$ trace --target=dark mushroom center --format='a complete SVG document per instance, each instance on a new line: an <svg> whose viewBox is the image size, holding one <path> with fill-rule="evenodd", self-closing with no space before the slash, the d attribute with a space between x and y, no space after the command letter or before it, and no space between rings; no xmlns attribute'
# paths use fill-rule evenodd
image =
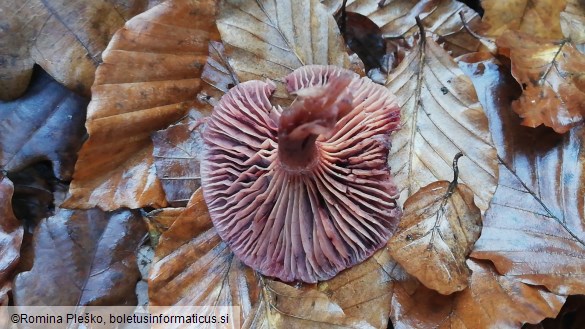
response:
<svg viewBox="0 0 585 329"><path fill-rule="evenodd" d="M331 133L339 119L351 111L353 97L348 87L353 78L349 75L342 75L331 79L326 85L307 88L297 91L297 97L291 106L282 113L279 123L278 142L278 156L280 161L286 169L300 172L309 169L319 161L319 152L317 144L317 140L320 135L327 137Z"/></svg>

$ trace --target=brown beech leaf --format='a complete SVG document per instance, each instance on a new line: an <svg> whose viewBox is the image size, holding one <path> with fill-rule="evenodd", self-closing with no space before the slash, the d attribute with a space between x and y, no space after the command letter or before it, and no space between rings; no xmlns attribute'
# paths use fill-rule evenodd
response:
<svg viewBox="0 0 585 329"><path fill-rule="evenodd" d="M482 212L486 210L495 190L497 179L497 169L496 152L492 144L488 126L488 121L478 100L472 84L446 52L437 43L423 35L416 40L414 48L388 78L386 85L396 96L401 109L401 129L393 135L389 164L394 175L396 184L401 190L400 198L403 202L422 187L438 180L448 180L452 177L451 160L456 153L461 152L465 155L460 162L459 181L469 187L475 195L475 202Z"/></svg>
<svg viewBox="0 0 585 329"><path fill-rule="evenodd" d="M218 37L213 23L217 5L214 0L197 1L183 0L169 0L128 21L124 27L116 33L103 56L104 63L97 69L95 82L92 88L93 95L88 110L86 125L90 137L81 149L70 189L71 196L65 202L65 207L89 208L97 205L106 211L122 207L137 208L145 206L161 207L167 205L160 181L156 177L152 153L154 147L149 134L164 128L185 116L189 108L196 104L196 96L201 86L200 76L207 56L209 39Z"/></svg>
<svg viewBox="0 0 585 329"><path fill-rule="evenodd" d="M502 52L509 56L512 62L512 73L518 82L522 85L524 90L522 96L513 103L513 110L523 118L522 124L531 127L535 127L541 124L551 127L558 133L564 133L584 120L585 112L585 55L577 50L574 45L566 41L555 41L532 38L528 35L516 32L508 32L497 40L497 44Z"/></svg>
<svg viewBox="0 0 585 329"><path fill-rule="evenodd" d="M558 39L562 38L560 18L560 14L566 6L566 0L509 0L505 1L497 0L482 0L481 3L485 11L482 20L483 26L481 33L493 37L498 37L508 30L521 31L525 33L536 37Z"/></svg>
<svg viewBox="0 0 585 329"><path fill-rule="evenodd" d="M77 152L81 146L85 130L83 125L85 118L88 100L68 90L50 77L47 73L40 69L35 71L30 87L22 97L16 100L6 102L0 101L0 167L10 172L17 171L38 161L47 160L51 161L55 176L62 180L70 180L75 162Z"/></svg>
<svg viewBox="0 0 585 329"><path fill-rule="evenodd" d="M145 10L149 3L145 0L76 0L72 1L60 0L47 1L43 0L32 0L24 2L17 0L5 0L0 3L4 26L0 30L0 90L0 99L14 99L24 92L28 84L34 63L40 64L51 76L70 89L81 93L86 96L90 96L90 88L93 82L95 70L101 59L101 54L114 32L123 25L127 19Z"/></svg>
<svg viewBox="0 0 585 329"><path fill-rule="evenodd" d="M198 155L203 147L203 142L200 129L202 121L198 120L195 120L184 123L173 125L166 129L156 132L152 136L154 147L153 153L157 176L161 182L166 195L166 199L172 207L185 206L192 195L199 187L201 183L200 176L200 160Z"/></svg>
<svg viewBox="0 0 585 329"><path fill-rule="evenodd" d="M536 287L525 284L512 277L502 276L497 273L490 264L485 264L471 259L466 262L472 273L468 289L446 296L429 289L411 277L401 272L399 266L391 272L396 280L392 300L392 311L391 318L395 329L427 328L448 329L456 328L461 329L493 328L502 329L516 329L521 327L523 323L537 323L547 317L554 317L560 311L566 297L554 295L541 287Z"/></svg>
<svg viewBox="0 0 585 329"><path fill-rule="evenodd" d="M560 23L563 35L571 41L581 52L585 52L585 2L581 0L567 0L567 5L564 11L560 15Z"/></svg>
<svg viewBox="0 0 585 329"><path fill-rule="evenodd" d="M228 60L223 43L215 41L210 41L209 46L209 55L203 70L201 78L205 83L199 96L198 97L212 108L217 104L222 96L230 89L239 83L237 76L233 68L229 65Z"/></svg>
<svg viewBox="0 0 585 329"><path fill-rule="evenodd" d="M227 0L224 5L217 23L229 59L229 63L240 81L272 79L278 86L272 98L288 99L288 95L285 89L283 78L297 68L311 64L333 65L349 68L349 60L344 43L335 21L319 0L297 1L290 0L276 1L265 0L257 1L245 1Z"/></svg>
<svg viewBox="0 0 585 329"><path fill-rule="evenodd" d="M14 190L12 182L0 172L0 288L2 288L6 283L11 271L15 268L20 257L20 249L23 237L23 228L12 212L12 205L11 200ZM0 294L0 300L4 299L1 292Z"/></svg>
<svg viewBox="0 0 585 329"><path fill-rule="evenodd" d="M585 328L585 311L585 295L571 295L573 296L568 296L566 301L556 318L553 319L549 318L545 319L540 323L536 325L528 325L523 327L522 329L578 329Z"/></svg>
<svg viewBox="0 0 585 329"><path fill-rule="evenodd" d="M243 328L273 327L278 328L322 328L340 326L360 328L386 328L388 319L390 299L390 280L382 265L389 260L388 251L384 249L363 263L338 275L334 279L314 285L309 285L296 288L287 284L261 277L238 260L216 233L213 227L200 190L194 194L185 210L162 236L155 252L155 258L149 278L150 305L232 305L241 307L241 321Z"/></svg>
<svg viewBox="0 0 585 329"><path fill-rule="evenodd" d="M419 31L416 22L415 17L419 16L421 18L424 28L441 36L447 36L463 29L463 24L458 12L463 11L465 22L470 22L475 20L479 20L479 16L472 10L464 4L460 2L452 0L423 0L419 1L403 0L347 0L347 11L361 14L368 17L381 28L384 37L390 38L403 37L414 34ZM335 12L340 9L343 1L339 0L324 0L330 12Z"/></svg>
<svg viewBox="0 0 585 329"><path fill-rule="evenodd" d="M523 282L543 286L556 293L564 295L585 293L585 227L584 223L585 201L583 186L585 179L583 144L585 140L585 128L581 126L561 136L548 129L535 129L518 126L519 118L509 110L510 101L520 92L512 85L513 79L496 60L488 56L466 57L460 64L472 77L490 120L491 128L498 150L500 163L500 176L499 185L490 207L484 218L482 233L471 254L475 258L492 260L499 273L517 278Z"/></svg>
<svg viewBox="0 0 585 329"><path fill-rule="evenodd" d="M18 274L15 279L13 291L15 305L58 305L69 306L78 305L82 306L93 305L136 305L135 286L140 277L136 261L136 252L146 232L144 224L136 211L122 210L107 214L97 209L84 211L61 210L54 216L43 220L37 228L34 237L34 265L30 271Z"/></svg>
<svg viewBox="0 0 585 329"><path fill-rule="evenodd" d="M407 272L417 278L427 287L446 295L465 289L469 278L471 274L465 263L466 258L480 234L481 230L481 215L480 211L473 202L473 193L466 185L455 182L439 181L425 186L408 198L404 205L404 213L397 232L389 241L389 245L393 258L400 263Z"/></svg>

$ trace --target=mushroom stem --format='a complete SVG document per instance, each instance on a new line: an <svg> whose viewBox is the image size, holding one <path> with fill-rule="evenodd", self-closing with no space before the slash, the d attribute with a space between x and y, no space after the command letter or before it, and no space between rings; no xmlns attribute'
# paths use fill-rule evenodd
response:
<svg viewBox="0 0 585 329"><path fill-rule="evenodd" d="M294 103L282 113L279 123L278 148L278 158L285 168L295 171L301 171L312 168L319 158L319 154L316 142L320 135L327 137L331 134L338 120L351 111L353 96L348 87L353 79L352 75L341 75L336 77L332 77L326 85L305 88L297 91L297 97Z"/></svg>

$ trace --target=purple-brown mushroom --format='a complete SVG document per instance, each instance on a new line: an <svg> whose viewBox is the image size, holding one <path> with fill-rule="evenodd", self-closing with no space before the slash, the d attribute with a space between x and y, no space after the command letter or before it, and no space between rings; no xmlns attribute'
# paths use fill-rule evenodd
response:
<svg viewBox="0 0 585 329"><path fill-rule="evenodd" d="M341 271L363 261L384 245L395 230L401 213L396 201L398 194L387 164L391 133L398 128L400 111L394 96L385 88L350 71L332 66L309 65L296 70L285 78L287 91L296 98L290 107L271 106L269 98L276 88L271 81L250 81L239 84L223 96L211 115L203 134L206 145L201 165L202 187L211 218L218 233L240 260L261 273L289 282L298 280L311 283L331 278Z"/></svg>

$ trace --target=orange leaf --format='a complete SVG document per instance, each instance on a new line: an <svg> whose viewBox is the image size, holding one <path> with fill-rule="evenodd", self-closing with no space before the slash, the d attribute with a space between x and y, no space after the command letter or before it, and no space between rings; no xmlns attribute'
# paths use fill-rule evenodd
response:
<svg viewBox="0 0 585 329"><path fill-rule="evenodd" d="M391 238L389 245L392 255L406 270L410 274L418 278L424 285L445 295L465 289L471 273L465 264L465 260L481 231L481 212L473 202L473 193L465 184L450 183L446 181L439 181L425 186L408 198L404 205L404 215L399 225L398 232Z"/></svg>
<svg viewBox="0 0 585 329"><path fill-rule="evenodd" d="M95 82L92 88L93 96L89 105L86 126L90 136L81 149L70 189L71 197L64 203L65 207L89 208L97 205L103 209L110 210L122 207L137 208L145 206L161 207L167 204L161 184L156 176L153 163L151 133L164 128L182 118L195 103L201 84L200 76L207 57L209 39L218 37L213 23L217 4L212 0L195 2L187 0L169 0L127 22L124 28L117 32L103 56L104 63L97 69Z"/></svg>
<svg viewBox="0 0 585 329"><path fill-rule="evenodd" d="M531 127L535 127L541 124L551 127L558 133L565 133L571 128L583 121L585 113L585 55L581 53L570 43L566 41L559 42L537 39L522 33L510 32L503 35L497 42L498 46L509 51L509 56L512 62L512 73L516 79L523 87L524 91L520 99L513 103L513 109L524 119L522 124Z"/></svg>

